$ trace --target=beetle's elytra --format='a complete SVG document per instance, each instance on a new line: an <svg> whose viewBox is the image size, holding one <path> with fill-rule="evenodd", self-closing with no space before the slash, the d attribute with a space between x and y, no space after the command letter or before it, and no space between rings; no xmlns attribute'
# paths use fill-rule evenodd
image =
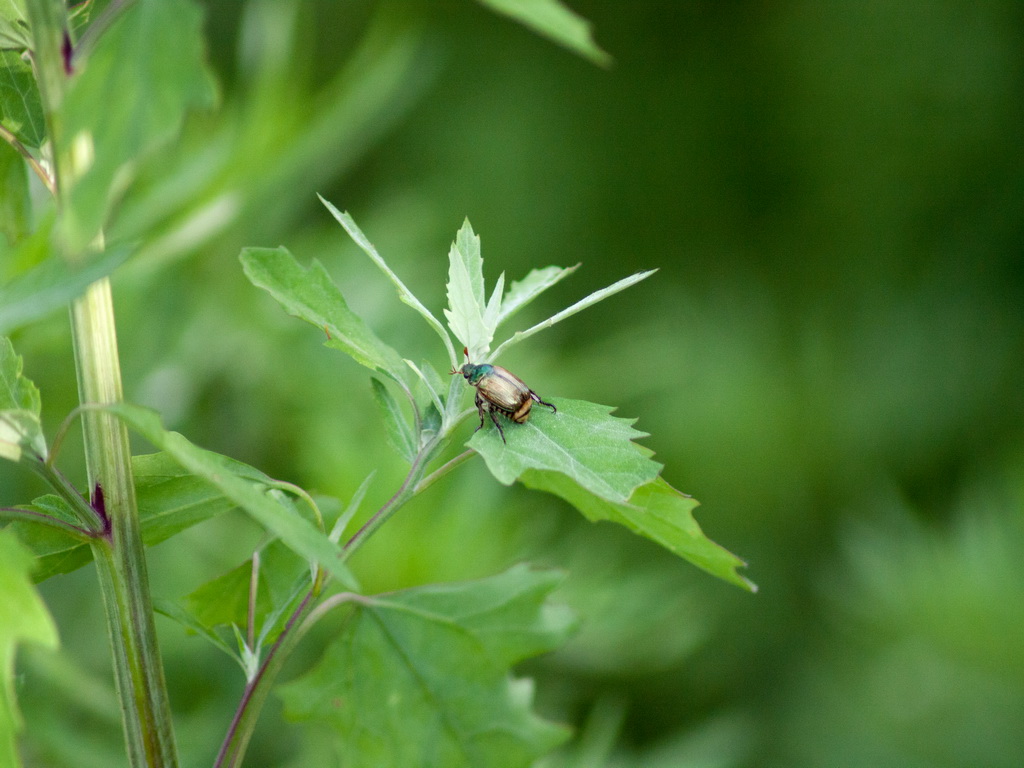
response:
<svg viewBox="0 0 1024 768"><path fill-rule="evenodd" d="M520 379L505 368L496 365L467 363L459 369L452 369L451 374L462 374L470 384L476 387L475 403L480 417L480 423L477 430L483 427L485 420L485 414L488 414L498 430L503 442L506 442L503 428L497 417L497 413L501 413L515 423L524 424L527 420L534 402L550 408L557 414L557 408L552 404L544 401Z"/></svg>

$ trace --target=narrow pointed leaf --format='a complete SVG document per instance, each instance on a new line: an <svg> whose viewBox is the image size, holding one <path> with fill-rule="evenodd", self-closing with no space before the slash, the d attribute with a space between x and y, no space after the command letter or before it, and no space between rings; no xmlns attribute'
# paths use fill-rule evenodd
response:
<svg viewBox="0 0 1024 768"><path fill-rule="evenodd" d="M438 334L444 343L452 362L456 361L456 354L449 337L443 326L434 316L405 285L398 276L386 263L366 236L347 212L342 212L324 198L318 195L322 203L345 229L353 240L385 274L397 288L400 300L417 311Z"/></svg>
<svg viewBox="0 0 1024 768"><path fill-rule="evenodd" d="M579 264L572 267L562 268L553 266L532 270L523 280L512 283L507 294L502 301L498 320L499 324L507 320L541 293L577 270Z"/></svg>
<svg viewBox="0 0 1024 768"><path fill-rule="evenodd" d="M14 666L17 647L20 643L30 642L53 648L57 647L58 640L56 627L40 596L31 582L30 573L33 563L32 556L9 531L0 531L0 644L0 765L13 767L21 764L15 746L16 732L22 728L22 721L16 705Z"/></svg>
<svg viewBox="0 0 1024 768"><path fill-rule="evenodd" d="M280 247L275 249L257 248L244 248L240 257L245 274L253 284L267 291L292 315L308 322L327 333L326 346L344 351L360 364L404 382L405 368L398 353L383 341L356 315L349 308L340 291L331 279L323 265L314 260L308 268L301 266L287 249Z"/></svg>
<svg viewBox="0 0 1024 768"><path fill-rule="evenodd" d="M481 454L492 474L503 484L512 484L528 470L545 470L564 474L594 495L612 502L625 502L636 489L657 477L662 465L653 461L632 441L646 435L632 428L633 421L611 416L612 407L581 401L560 398L553 401L559 410L553 414L542 406L535 405L527 422L521 425L502 420L507 443L502 441L493 425L487 420L485 427L474 434L468 444Z"/></svg>
<svg viewBox="0 0 1024 768"><path fill-rule="evenodd" d="M524 331L517 332L497 348L492 355L492 359L497 359L499 355L509 347L577 313L590 306L623 290L652 275L657 270L648 270L630 276L594 293L556 314L550 318Z"/></svg>
<svg viewBox="0 0 1024 768"><path fill-rule="evenodd" d="M297 553L312 562L316 562L339 579L340 583L349 588L355 588L356 581L344 564L341 550L308 520L297 513L294 507L280 502L267 493L267 488L251 477L237 474L233 469L236 463L220 455L200 448L178 433L165 430L157 414L149 409L124 403L108 405L108 410L137 431L155 446L168 453L186 469L211 483L264 527Z"/></svg>
<svg viewBox="0 0 1024 768"><path fill-rule="evenodd" d="M281 691L289 717L325 723L338 734L346 750L346 765L352 768L524 768L567 737L564 730L538 718L531 710L529 682L510 678L510 664L556 648L567 636L573 623L570 613L546 601L560 577L518 566L503 574L475 582L429 586L372 598L354 598L350 604L353 614L317 666Z"/></svg>
<svg viewBox="0 0 1024 768"><path fill-rule="evenodd" d="M601 49L593 39L590 22L574 12L559 0L477 0L482 4L521 23L553 41L601 66L609 66L612 60L608 53Z"/></svg>

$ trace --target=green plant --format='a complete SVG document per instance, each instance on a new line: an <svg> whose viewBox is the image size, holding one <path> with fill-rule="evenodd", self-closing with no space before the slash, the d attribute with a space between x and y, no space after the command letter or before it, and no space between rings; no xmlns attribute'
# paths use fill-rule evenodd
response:
<svg viewBox="0 0 1024 768"><path fill-rule="evenodd" d="M368 478L343 508L232 459L207 451L163 426L156 412L124 402L109 274L127 259L158 251L140 221L157 221L168 212L138 205L134 238L106 240L114 210L143 162L176 135L188 109L212 105L215 89L203 65L199 13L187 0L143 0L67 10L61 1L29 0L7 4L0 15L5 90L0 162L4 171L4 287L0 289L0 332L9 334L69 301L80 402L48 442L42 426L40 398L8 336L0 340L0 456L39 475L50 493L0 513L10 523L0 536L0 642L0 756L16 765L13 660L17 642L56 643L56 631L29 577L41 580L94 561L103 599L130 765L176 766L176 748L153 612L170 616L238 661L246 684L215 765L240 765L265 699L297 642L328 617L344 618L315 667L280 688L286 709L295 719L322 722L338 734L347 762L355 765L524 766L563 740L565 731L533 714L529 684L509 676L512 664L555 648L573 627L571 615L548 601L558 577L519 566L481 581L419 587L390 594L364 595L346 562L402 505L478 454L496 479L558 495L591 520L610 520L654 541L717 576L747 589L753 586L737 573L741 561L705 537L691 515L696 503L660 478L661 467L634 440L643 435L605 406L557 397L558 414L539 413L503 438L490 429L475 433L461 452L452 448L461 423L473 412L461 377L444 380L429 363L406 360L352 312L320 263L302 267L286 249L245 248L241 265L248 279L327 337L326 343L370 370L386 438L409 467L392 496L358 528L353 524L372 479ZM491 347L500 324L576 269L538 268L505 289L503 274L487 297L479 239L467 222L459 231L449 255L447 327L404 285L348 214L323 201L330 212L440 339L451 369L461 365L460 344L474 361L495 361L506 349L652 274L629 276ZM267 531L267 539L245 562L177 601L154 601L149 593L146 548L237 506ZM87 491L74 487L55 465L65 434L78 418L83 422ZM528 18L547 35L569 28L563 42L604 59L552 1ZM128 428L145 438L158 453L131 456ZM26 164L50 195L38 203L30 196ZM490 2L505 13L522 16L524 4Z"/></svg>

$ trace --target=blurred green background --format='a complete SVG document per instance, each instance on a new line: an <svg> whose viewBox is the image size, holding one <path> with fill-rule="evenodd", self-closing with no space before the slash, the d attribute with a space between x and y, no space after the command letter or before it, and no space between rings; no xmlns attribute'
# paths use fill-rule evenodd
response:
<svg viewBox="0 0 1024 768"><path fill-rule="evenodd" d="M448 244L466 216L482 238L487 277L518 279L534 266L584 264L515 322L522 328L628 273L657 266L657 276L522 345L503 361L546 397L569 396L613 405L645 430L670 483L702 500L697 517L709 536L746 559L757 596L727 586L619 528L590 525L557 499L499 486L473 462L401 512L354 564L370 590L490 574L523 559L567 570L561 598L582 613L582 630L564 650L530 665L543 714L577 726L577 740L545 763L546 768L740 766L1019 766L1024 749L1024 312L1024 7L1018 1L573 2L615 64L601 69L472 2L210 2L207 8L209 55L223 92L218 111L193 117L182 140L152 161L120 210L111 238L142 238L143 253L114 276L127 397L160 409L170 427L278 477L344 500L376 468L368 509L388 498L403 468L385 444L365 373L245 281L236 258L242 245L287 246L300 258L324 261L355 310L407 357L447 366L439 344L316 200L318 191L353 216L392 266L436 313L442 306ZM21 696L39 765L117 766L121 747L95 581L89 569L43 584L72 664L28 652ZM184 765L210 763L240 690L242 678L213 649L159 620ZM178 597L245 558L260 536L238 514L204 524L154 549L151 575L156 595ZM67 320L57 315L14 338L41 393L49 431L75 404ZM301 735L270 706L251 752L250 765L326 765L331 746ZM3 503L23 501L42 490L3 467ZM73 441L62 454L66 472L80 480Z"/></svg>

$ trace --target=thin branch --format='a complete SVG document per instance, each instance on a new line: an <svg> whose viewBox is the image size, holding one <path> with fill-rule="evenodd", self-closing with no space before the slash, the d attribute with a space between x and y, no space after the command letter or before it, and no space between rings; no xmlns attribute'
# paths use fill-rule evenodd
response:
<svg viewBox="0 0 1024 768"><path fill-rule="evenodd" d="M458 466L476 455L475 451L471 449L467 450L453 458L424 478L414 487L413 494L419 494L425 490L446 474Z"/></svg>
<svg viewBox="0 0 1024 768"><path fill-rule="evenodd" d="M41 524L61 531L83 542L87 542L97 537L99 533L73 524L48 514L14 507L0 507L0 518L6 518L12 520L19 520Z"/></svg>
<svg viewBox="0 0 1024 768"><path fill-rule="evenodd" d="M0 125L0 137L9 143L18 153L22 155L50 193L52 195L56 195L56 190L54 180L52 176L21 142L6 128Z"/></svg>

